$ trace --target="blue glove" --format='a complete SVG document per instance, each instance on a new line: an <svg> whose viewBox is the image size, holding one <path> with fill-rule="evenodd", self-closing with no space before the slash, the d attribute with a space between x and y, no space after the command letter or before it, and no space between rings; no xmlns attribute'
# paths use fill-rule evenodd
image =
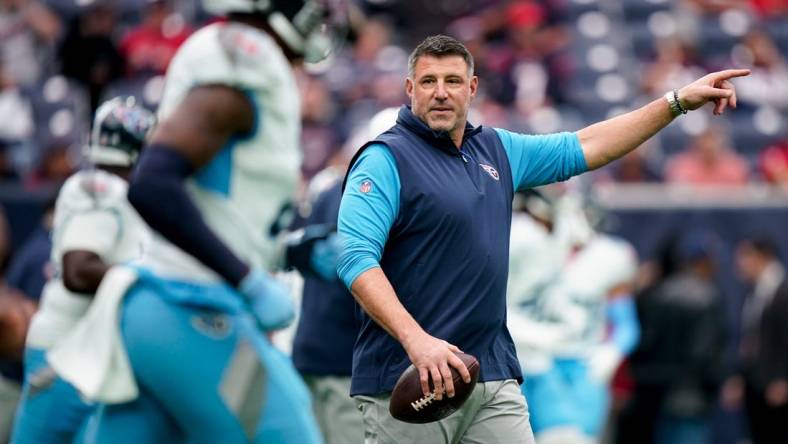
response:
<svg viewBox="0 0 788 444"><path fill-rule="evenodd" d="M337 280L337 264L341 246L337 233L333 233L325 239L315 242L312 252L310 263L314 271L323 279L327 281Z"/></svg>
<svg viewBox="0 0 788 444"><path fill-rule="evenodd" d="M295 317L295 310L293 301L289 294L287 287L268 274L260 270L252 270L241 282L238 288L241 294L244 295L261 329L265 331L277 330L287 327Z"/></svg>
<svg viewBox="0 0 788 444"><path fill-rule="evenodd" d="M286 241L285 260L287 268L296 268L304 277L314 277L329 281L338 280L336 268L340 247L340 243L336 233L336 227L328 224L313 224L291 233Z"/></svg>

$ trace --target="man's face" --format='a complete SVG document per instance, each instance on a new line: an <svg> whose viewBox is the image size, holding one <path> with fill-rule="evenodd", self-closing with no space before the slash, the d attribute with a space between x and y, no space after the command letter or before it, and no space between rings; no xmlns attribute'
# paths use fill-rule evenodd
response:
<svg viewBox="0 0 788 444"><path fill-rule="evenodd" d="M461 56L447 56L443 57L421 56L417 61L414 68L413 77L406 80L406 91L411 100L412 112L429 126L434 131L446 131L453 134L458 131L463 131L466 123L468 109L477 89L478 80L476 76L469 76L468 67Z"/></svg>

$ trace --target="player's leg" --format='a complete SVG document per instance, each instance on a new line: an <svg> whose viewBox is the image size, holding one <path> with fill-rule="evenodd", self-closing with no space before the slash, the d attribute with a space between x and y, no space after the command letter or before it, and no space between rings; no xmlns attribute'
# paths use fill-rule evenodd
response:
<svg viewBox="0 0 788 444"><path fill-rule="evenodd" d="M18 408L11 442L15 444L34 443L71 443L79 430L95 407L83 401L73 386L57 376L46 361L45 350L28 348L25 353L25 379L21 401Z"/></svg>
<svg viewBox="0 0 788 444"><path fill-rule="evenodd" d="M575 409L575 423L593 442L601 435L609 411L610 395L608 386L606 382L594 380L584 362L579 360L571 360L564 363L567 375L570 379L571 395L572 404Z"/></svg>
<svg viewBox="0 0 788 444"><path fill-rule="evenodd" d="M21 386L14 381L7 379L0 373L0 442L6 442L10 441L11 432L16 412L21 396Z"/></svg>
<svg viewBox="0 0 788 444"><path fill-rule="evenodd" d="M472 422L459 442L463 444L534 444L534 438L529 419L528 406L519 386L515 380L505 380L481 383L484 389L483 401Z"/></svg>
<svg viewBox="0 0 788 444"><path fill-rule="evenodd" d="M137 399L128 403L113 405L101 405L91 417L83 434L83 441L75 441L87 444L136 444L140 443L157 444L166 444L183 442L184 438L182 433L169 415L159 403L147 391L142 391Z"/></svg>
<svg viewBox="0 0 788 444"><path fill-rule="evenodd" d="M174 426L192 442L247 442L248 438L236 417L222 398L220 385L223 378L225 363L229 362L239 341L238 328L231 315L194 306L187 306L168 301L162 293L166 289L147 283L140 283L133 288L124 300L121 328L128 355L139 387L150 395L172 418ZM146 408L150 406L143 403L124 413L128 417L136 413L143 418L132 418L113 422L120 425L141 421L150 416ZM102 436L111 436L112 428L102 420ZM153 442L164 442L163 436ZM164 430L164 435L172 433Z"/></svg>
<svg viewBox="0 0 788 444"><path fill-rule="evenodd" d="M529 409L530 423L538 442L542 442L543 435L548 437L548 442L563 442L561 441L549 441L549 436L557 432L561 437L568 433L574 436L581 435L581 431L573 423L575 409L569 396L570 388L567 380L561 368L554 365L551 369L545 372L536 374L526 374L522 388L522 392L525 396Z"/></svg>
<svg viewBox="0 0 788 444"><path fill-rule="evenodd" d="M322 376L312 376L305 379L312 395L313 408L326 444L363 444L364 429L361 414L354 400L350 396L350 377Z"/></svg>
<svg viewBox="0 0 788 444"><path fill-rule="evenodd" d="M236 317L242 340L252 344L254 355L248 356L249 350L238 349L234 357L237 376L227 379L227 383L249 387L244 393L238 393L233 404L240 418L247 418L245 424L248 430L255 430L253 442L262 444L275 443L292 443L315 444L323 442L312 409L311 399L308 389L292 363L291 359L272 345L265 335L260 332L253 320L248 314L242 314ZM264 391L255 389L264 385Z"/></svg>
<svg viewBox="0 0 788 444"><path fill-rule="evenodd" d="M234 443L261 442L261 436L269 443L307 443L321 442L312 416L308 393L288 358L273 348L247 315L230 314L194 305L171 302L168 294L162 293L164 285L138 284L126 297L122 322L122 331L128 354L139 386L151 394L172 418L174 423L190 443ZM207 291L196 285L180 285L178 291ZM188 299L182 292L178 297L180 302ZM230 292L224 297L235 297Z"/></svg>

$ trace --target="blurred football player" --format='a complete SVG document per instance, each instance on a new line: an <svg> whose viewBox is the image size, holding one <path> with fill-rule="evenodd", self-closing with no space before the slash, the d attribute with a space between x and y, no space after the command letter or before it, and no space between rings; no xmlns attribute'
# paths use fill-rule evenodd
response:
<svg viewBox="0 0 788 444"><path fill-rule="evenodd" d="M323 255L322 259L313 263L329 262L332 267L330 279L323 273L310 272L300 268L304 277L304 285L300 317L293 344L293 360L296 367L304 377L314 400L314 411L326 444L362 443L364 439L364 430L361 413L350 395L353 348L359 328L355 313L355 303L352 295L336 276L336 255L327 260L328 256ZM311 205L304 232L317 232L328 227L335 229L342 194L341 185L350 158L365 141L375 137L394 124L399 109L387 108L374 115L368 123L360 125L354 130L343 148L333 156L328 167L315 176L310 183L307 194ZM313 267L319 271L325 267Z"/></svg>
<svg viewBox="0 0 788 444"><path fill-rule="evenodd" d="M623 357L632 351L638 340L639 329L630 289L637 267L636 253L627 242L594 231L578 201L571 196L565 196L556 203L536 193L525 198L525 205L530 216L521 213L513 218L509 296L510 311L508 323L518 349L525 375L523 391L532 406L531 423L538 443L594 443L605 422L609 402L608 383Z"/></svg>
<svg viewBox="0 0 788 444"><path fill-rule="evenodd" d="M104 276L111 265L139 258L149 237L148 229L126 199L128 177L143 147L144 139L153 126L155 119L152 113L135 104L133 99L116 98L102 104L96 113L86 155L91 166L71 176L62 187L55 205L51 258L56 271L44 288L38 312L33 317L26 339L24 387L11 442L16 444L31 443L71 443L94 407L83 401L75 388L57 375L46 361L45 354L71 332L87 311Z"/></svg>
<svg viewBox="0 0 788 444"><path fill-rule="evenodd" d="M185 441L199 443L313 443L321 441L311 410L309 393L288 357L273 347L265 334L285 327L294 320L294 306L288 291L269 274L282 255L269 232L283 205L294 197L301 160L299 95L292 66L302 60L316 61L328 55L334 41L330 36L333 5L311 0L204 0L208 12L227 16L227 20L209 25L192 35L180 48L168 69L164 94L159 111L160 121L129 188L128 199L150 226L157 232L142 264L137 270L137 281L125 297L120 326L135 385L124 403L106 404L100 415L95 437L98 442L124 443Z"/></svg>

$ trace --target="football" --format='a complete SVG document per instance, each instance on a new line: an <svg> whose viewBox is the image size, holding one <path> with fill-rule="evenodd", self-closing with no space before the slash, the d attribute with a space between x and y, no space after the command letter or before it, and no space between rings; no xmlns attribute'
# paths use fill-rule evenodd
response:
<svg viewBox="0 0 788 444"><path fill-rule="evenodd" d="M435 399L434 394L423 396L418 370L411 364L399 378L393 390L390 401L389 410L392 416L398 420L410 423L421 424L437 421L447 417L460 408L469 397L475 387L479 374L479 364L476 358L468 354L456 353L466 366L471 376L471 383L465 383L457 370L450 366L456 395L452 399L444 395L441 401ZM430 388L434 387L430 377Z"/></svg>

